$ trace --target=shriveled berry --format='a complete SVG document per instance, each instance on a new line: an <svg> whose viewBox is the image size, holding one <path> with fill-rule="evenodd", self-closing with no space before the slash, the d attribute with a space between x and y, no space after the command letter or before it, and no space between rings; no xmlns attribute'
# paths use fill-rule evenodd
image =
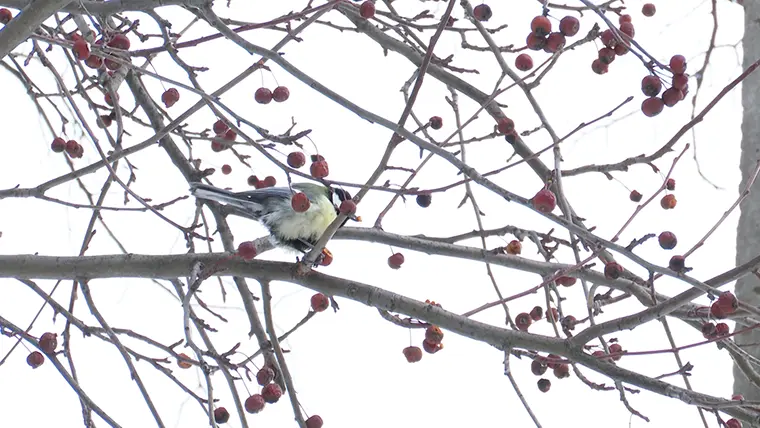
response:
<svg viewBox="0 0 760 428"><path fill-rule="evenodd" d="M431 129L437 130L442 128L443 124L442 118L439 116L432 116L429 121Z"/></svg>
<svg viewBox="0 0 760 428"><path fill-rule="evenodd" d="M517 255L521 254L522 245L520 241L516 240L512 240L506 247L506 250L507 254L513 255Z"/></svg>
<svg viewBox="0 0 760 428"><path fill-rule="evenodd" d="M275 383L271 383L266 385L262 389L261 394L265 402L271 404L275 403L279 400L283 393L283 392L279 385Z"/></svg>
<svg viewBox="0 0 760 428"><path fill-rule="evenodd" d="M273 98L275 102L282 102L286 101L289 97L289 90L287 87L283 86L280 86L276 87L272 94L272 98Z"/></svg>
<svg viewBox="0 0 760 428"><path fill-rule="evenodd" d="M675 189L676 182L675 181L673 178L668 178L666 181L665 185L666 189L670 191L674 191Z"/></svg>
<svg viewBox="0 0 760 428"><path fill-rule="evenodd" d="M489 20L493 14L491 9L488 5L484 4L477 5L473 10L473 16L476 20L484 22Z"/></svg>
<svg viewBox="0 0 760 428"><path fill-rule="evenodd" d="M544 393L549 391L551 387L551 383L549 379L542 378L537 381L537 385L539 390Z"/></svg>
<svg viewBox="0 0 760 428"><path fill-rule="evenodd" d="M530 311L530 315L533 321L539 321L542 319L543 315L543 308L540 306L536 306Z"/></svg>
<svg viewBox="0 0 760 428"><path fill-rule="evenodd" d="M651 97L644 100L641 105L641 109L645 116L650 117L656 116L661 113L664 107L664 103L662 99L657 97Z"/></svg>
<svg viewBox="0 0 760 428"><path fill-rule="evenodd" d="M547 367L545 363L539 358L535 359L531 362L531 371L534 375L539 376L543 375L547 370Z"/></svg>
<svg viewBox="0 0 760 428"><path fill-rule="evenodd" d="M310 167L310 174L314 177L319 179L329 176L329 168L327 162L324 160L319 160L312 163Z"/></svg>
<svg viewBox="0 0 760 428"><path fill-rule="evenodd" d="M647 3L642 6L642 14L647 17L651 17L655 15L656 11L656 8L654 4L650 3Z"/></svg>
<svg viewBox="0 0 760 428"><path fill-rule="evenodd" d="M506 117L499 119L497 123L497 128L500 133L505 134L506 134L514 130L514 125L515 125L513 120L507 117Z"/></svg>
<svg viewBox="0 0 760 428"><path fill-rule="evenodd" d="M180 353L179 355L178 353L177 366L183 369L188 369L192 367L191 359L188 355L184 353Z"/></svg>
<svg viewBox="0 0 760 428"><path fill-rule="evenodd" d="M393 269L399 269L404 262L404 258L403 254L399 253L395 253L389 257L388 260L388 265Z"/></svg>
<svg viewBox="0 0 760 428"><path fill-rule="evenodd" d="M661 233L658 237L658 241L660 246L664 249L669 250L673 249L677 243L677 238L672 232L666 231Z"/></svg>
<svg viewBox="0 0 760 428"><path fill-rule="evenodd" d="M365 19L371 19L375 14L376 10L374 2L370 0L368 0L361 4L359 9L361 17Z"/></svg>
<svg viewBox="0 0 760 428"><path fill-rule="evenodd" d="M247 241L240 243L237 250L237 254L241 256L244 260L250 260L254 258L257 254L257 250L255 245L253 241Z"/></svg>
<svg viewBox="0 0 760 428"><path fill-rule="evenodd" d="M403 349L403 354L409 363L415 363L420 361L422 357L422 351L419 347L415 346L410 346Z"/></svg>
<svg viewBox="0 0 760 428"><path fill-rule="evenodd" d="M287 164L292 168L296 169L300 168L304 166L306 162L306 158L304 153L299 151L291 152L287 157Z"/></svg>
<svg viewBox="0 0 760 428"><path fill-rule="evenodd" d="M675 196L672 194L668 194L664 196L663 197L660 202L662 208L667 210L675 208L675 207L677 203Z"/></svg>
<svg viewBox="0 0 760 428"><path fill-rule="evenodd" d="M305 193L301 192L297 192L292 196L291 201L291 206L294 211L301 213L305 212L309 209L311 204L309 198Z"/></svg>
<svg viewBox="0 0 760 428"><path fill-rule="evenodd" d="M636 190L632 190L629 196L629 197L631 201L636 202L640 202L642 199L642 194Z"/></svg>
<svg viewBox="0 0 760 428"><path fill-rule="evenodd" d="M519 330L523 331L527 331L532 323L532 319L529 313L523 313L518 314L515 318L515 324Z"/></svg>
<svg viewBox="0 0 760 428"><path fill-rule="evenodd" d="M426 208L430 206L432 201L432 195L429 193L421 193L416 196L416 203L421 207Z"/></svg>
<svg viewBox="0 0 760 428"><path fill-rule="evenodd" d="M562 359L563 358L555 354L549 354L548 356L547 354L545 361L548 367L549 368L553 369L557 367L561 364L563 364Z"/></svg>
<svg viewBox="0 0 760 428"><path fill-rule="evenodd" d="M620 264L616 262L610 262L605 265L604 269L604 273L605 277L612 279L616 279L620 277L624 270Z"/></svg>
<svg viewBox="0 0 760 428"><path fill-rule="evenodd" d="M576 318L572 315L568 315L561 319L560 323L563 329L563 330L567 330L571 331L574 330L578 322Z"/></svg>
<svg viewBox="0 0 760 428"><path fill-rule="evenodd" d="M531 25L531 29L532 33L540 37L546 36L551 32L552 26L551 22L547 17L543 16L537 16L532 19Z"/></svg>
<svg viewBox="0 0 760 428"><path fill-rule="evenodd" d="M676 256L672 256L669 262L668 267L672 270L676 272L682 272L685 268L685 259L683 256L679 255L674 255Z"/></svg>
<svg viewBox="0 0 760 428"><path fill-rule="evenodd" d="M228 411L227 411L225 407L219 407L215 409L214 410L214 419L217 424L223 424L229 421L230 415Z"/></svg>
<svg viewBox="0 0 760 428"><path fill-rule="evenodd" d="M433 325L427 328L425 334L425 340L426 340L432 343L438 343L442 342L444 335L443 331L437 326Z"/></svg>
<svg viewBox="0 0 760 428"><path fill-rule="evenodd" d="M559 285L566 286L564 287L569 287L575 284L577 280L576 278L572 277L565 276L561 276L554 281Z"/></svg>
<svg viewBox="0 0 760 428"><path fill-rule="evenodd" d="M710 339L716 336L717 334L717 329L715 324L711 322L706 322L702 324L701 330L702 334L705 339Z"/></svg>
<svg viewBox="0 0 760 428"><path fill-rule="evenodd" d="M255 91L254 98L257 103L262 104L267 104L271 102L273 95L271 91L267 88L261 87Z"/></svg>
<svg viewBox="0 0 760 428"><path fill-rule="evenodd" d="M614 343L610 345L609 346L609 350L610 354L619 354L617 355L612 355L611 357L613 361L619 361L622 357L621 353L623 353L623 349L621 345L618 343Z"/></svg>
<svg viewBox="0 0 760 428"><path fill-rule="evenodd" d="M550 308L550 309L546 311L546 318L548 322L555 322L559 320L559 314L557 309L555 308Z"/></svg>
<svg viewBox="0 0 760 428"><path fill-rule="evenodd" d="M443 349L443 344L441 343L437 343L431 342L426 339L427 340L423 340L422 345L424 351L430 354L434 354Z"/></svg>
<svg viewBox="0 0 760 428"><path fill-rule="evenodd" d="M544 213L551 213L555 209L556 205L556 198L552 191L546 188L539 191L531 200L533 207L537 210Z"/></svg>
<svg viewBox="0 0 760 428"><path fill-rule="evenodd" d="M166 108L170 108L179 100L180 96L179 91L175 88L170 88L163 93L161 98L163 103L164 103Z"/></svg>
<svg viewBox="0 0 760 428"><path fill-rule="evenodd" d="M576 17L570 16L565 16L560 20L559 29L560 32L567 37L571 37L575 36L578 32L580 27L579 21Z"/></svg>
<svg viewBox="0 0 760 428"><path fill-rule="evenodd" d="M57 338L57 334L51 332L47 332L40 335L39 343L40 347L44 353L49 354L54 353L58 343Z"/></svg>
<svg viewBox="0 0 760 428"><path fill-rule="evenodd" d="M264 386L272 382L275 377L275 373L273 369L267 366L263 366L256 374L257 383L262 386Z"/></svg>
<svg viewBox="0 0 760 428"><path fill-rule="evenodd" d="M38 351L33 351L28 355L26 360L28 365L34 369L38 368L40 366L44 363L45 360L43 354Z"/></svg>
<svg viewBox="0 0 760 428"><path fill-rule="evenodd" d="M265 406L266 402L264 398L261 394L254 394L247 398L244 403L244 407L247 412L253 414L259 413ZM269 384L272 385L277 385L275 384ZM279 386L276 387L279 388Z"/></svg>
<svg viewBox="0 0 760 428"><path fill-rule="evenodd" d="M567 364L560 364L552 370L555 376L559 379L561 379L566 378L570 376L569 371L569 365Z"/></svg>

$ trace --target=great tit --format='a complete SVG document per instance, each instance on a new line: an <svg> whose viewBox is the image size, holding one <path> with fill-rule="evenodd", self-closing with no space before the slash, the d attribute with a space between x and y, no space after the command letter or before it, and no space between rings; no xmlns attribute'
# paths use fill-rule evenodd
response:
<svg viewBox="0 0 760 428"><path fill-rule="evenodd" d="M311 183L297 183L289 187L273 187L240 192L233 192L200 183L191 183L191 193L197 198L226 204L232 214L256 220L260 222L268 229L278 245L291 248L304 253L310 251L327 228L338 216L340 203L353 197L343 189L326 187L322 185ZM310 208L304 212L297 212L292 208L291 199L296 192L303 192L310 201ZM358 216L351 214L341 226L348 220L361 221Z"/></svg>

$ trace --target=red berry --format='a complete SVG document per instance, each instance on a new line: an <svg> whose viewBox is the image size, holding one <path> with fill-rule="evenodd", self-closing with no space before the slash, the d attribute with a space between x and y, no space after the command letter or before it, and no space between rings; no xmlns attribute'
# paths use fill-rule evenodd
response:
<svg viewBox="0 0 760 428"><path fill-rule="evenodd" d="M602 360L606 360L607 358L606 359L607 354L602 350L597 350L592 353L592 356L598 359Z"/></svg>
<svg viewBox="0 0 760 428"><path fill-rule="evenodd" d="M321 256L318 260L320 265L323 266L328 266L332 263L333 259L333 255L332 254L327 248L323 248L322 253L321 251Z"/></svg>
<svg viewBox="0 0 760 428"><path fill-rule="evenodd" d="M86 40L80 38L74 42L72 49L75 57L79 60L86 60L90 55L90 49L88 44Z"/></svg>
<svg viewBox="0 0 760 428"><path fill-rule="evenodd" d="M230 174L232 170L230 165L226 164L224 164L221 169L223 174L225 175L229 175Z"/></svg>
<svg viewBox="0 0 760 428"><path fill-rule="evenodd" d="M388 265L393 269L399 269L404 262L404 258L403 254L399 253L395 253L389 257L388 260Z"/></svg>
<svg viewBox="0 0 760 428"><path fill-rule="evenodd" d="M744 400L744 398L742 394L734 394L733 396L732 394L731 400L734 400L739 401Z"/></svg>
<svg viewBox="0 0 760 428"><path fill-rule="evenodd" d="M533 321L539 321L542 319L543 315L543 308L540 306L536 306L531 310L530 315Z"/></svg>
<svg viewBox="0 0 760 428"><path fill-rule="evenodd" d="M179 91L175 88L170 88L163 93L161 98L163 103L164 103L166 108L170 108L179 100L180 96Z"/></svg>
<svg viewBox="0 0 760 428"><path fill-rule="evenodd" d="M429 122L432 129L436 130L440 129L443 125L442 118L438 116L434 116L430 118Z"/></svg>
<svg viewBox="0 0 760 428"><path fill-rule="evenodd" d="M557 32L553 32L548 36L546 40L546 44L544 50L551 53L554 53L561 50L566 44L566 40L565 36L561 33Z"/></svg>
<svg viewBox="0 0 760 428"><path fill-rule="evenodd" d="M300 168L306 164L306 158L303 152L291 152L287 157L287 164L292 168L296 169Z"/></svg>
<svg viewBox="0 0 760 428"><path fill-rule="evenodd" d="M5 8L0 8L0 23L5 24L7 24L13 17L12 13L9 9Z"/></svg>
<svg viewBox="0 0 760 428"><path fill-rule="evenodd" d="M511 240L506 247L506 253L512 255L517 255L521 254L521 250L522 246L521 242L517 240Z"/></svg>
<svg viewBox="0 0 760 428"><path fill-rule="evenodd" d="M228 422L230 415L228 411L224 407L220 407L215 409L214 410L214 419L217 424L222 424Z"/></svg>
<svg viewBox="0 0 760 428"><path fill-rule="evenodd" d="M66 142L65 150L69 156L74 157L78 150L79 145L77 141L73 140L70 140Z"/></svg>
<svg viewBox="0 0 760 428"><path fill-rule="evenodd" d="M425 340L429 342L434 344L441 343L444 336L443 332L438 326L432 325L427 328L425 334Z"/></svg>
<svg viewBox="0 0 760 428"><path fill-rule="evenodd" d="M726 315L718 302L717 301L712 303L710 310L711 315L715 318L720 319L726 318Z"/></svg>
<svg viewBox="0 0 760 428"><path fill-rule="evenodd" d="M273 98L275 102L282 102L286 101L289 97L289 90L287 87L283 86L280 86L276 87L272 94L272 98Z"/></svg>
<svg viewBox="0 0 760 428"><path fill-rule="evenodd" d="M306 428L322 428L323 424L323 422L322 418L318 415L312 415L312 416L308 418L305 422L306 426Z"/></svg>
<svg viewBox="0 0 760 428"><path fill-rule="evenodd" d="M276 181L275 177L271 176L267 176L263 181L264 187L273 187L276 185Z"/></svg>
<svg viewBox="0 0 760 428"><path fill-rule="evenodd" d="M314 312L321 312L325 310L329 307L330 303L328 297L321 293L317 293L312 296L310 301L311 307Z"/></svg>
<svg viewBox="0 0 760 428"><path fill-rule="evenodd" d="M556 367L553 370L554 375L559 379L561 379L566 378L570 376L569 371L569 365L567 364L561 364Z"/></svg>
<svg viewBox="0 0 760 428"><path fill-rule="evenodd" d="M619 23L622 24L626 22L630 23L632 22L632 18L631 15L625 14L624 14L619 17Z"/></svg>
<svg viewBox="0 0 760 428"><path fill-rule="evenodd" d="M558 311L556 308L550 308L550 310L546 311L546 318L548 322L555 322L559 320L559 316Z"/></svg>
<svg viewBox="0 0 760 428"><path fill-rule="evenodd" d="M113 120L111 115L99 115L98 118L97 123L98 127L102 128L106 128L111 126Z"/></svg>
<svg viewBox="0 0 760 428"><path fill-rule="evenodd" d="M727 336L730 332L729 326L725 323L721 322L721 323L716 324L715 328L716 334L717 336L722 337Z"/></svg>
<svg viewBox="0 0 760 428"><path fill-rule="evenodd" d="M531 50L538 51L543 49L546 44L546 38L542 36L538 36L531 32L527 37L526 42L527 48Z"/></svg>
<svg viewBox="0 0 760 428"><path fill-rule="evenodd" d="M577 280L576 278L572 277L564 276L562 276L558 278L554 281L559 285L563 285L561 286L569 287L575 284Z"/></svg>
<svg viewBox="0 0 760 428"><path fill-rule="evenodd" d="M668 194L664 196L663 197L660 202L662 208L667 210L675 208L675 207L677 203L675 196L672 194Z"/></svg>
<svg viewBox="0 0 760 428"><path fill-rule="evenodd" d="M642 91L645 95L649 97L653 97L657 96L660 92L662 87L662 83L660 79L656 76L652 75L648 75L642 79L641 86Z"/></svg>
<svg viewBox="0 0 760 428"><path fill-rule="evenodd" d="M685 57L682 55L675 55L671 57L669 64L671 71L675 74L684 74L687 66Z"/></svg>
<svg viewBox="0 0 760 428"><path fill-rule="evenodd" d="M267 104L271 102L273 95L271 91L267 88L261 87L255 91L254 97L256 102L260 104Z"/></svg>
<svg viewBox="0 0 760 428"><path fill-rule="evenodd" d="M641 109L645 116L650 117L656 116L661 113L664 107L664 103L662 99L657 97L651 97L646 99L642 102Z"/></svg>
<svg viewBox="0 0 760 428"><path fill-rule="evenodd" d="M228 148L228 146L214 139L211 143L211 147L212 151L216 152L220 152Z"/></svg>
<svg viewBox="0 0 760 428"><path fill-rule="evenodd" d="M565 16L560 20L559 29L560 32L567 37L571 37L575 36L578 32L580 27L578 19L572 16Z"/></svg>
<svg viewBox="0 0 760 428"><path fill-rule="evenodd" d="M635 32L633 24L629 22L624 22L622 23L621 23L619 28L621 33L625 34L626 35L631 38L634 38Z"/></svg>
<svg viewBox="0 0 760 428"><path fill-rule="evenodd" d="M688 78L686 75L682 74L675 74L672 79L672 87L682 90L688 87Z"/></svg>
<svg viewBox="0 0 760 428"><path fill-rule="evenodd" d="M710 339L716 336L717 334L716 329L716 325L711 322L707 322L702 325L701 330L702 334L705 339Z"/></svg>
<svg viewBox="0 0 760 428"><path fill-rule="evenodd" d="M248 177L247 182L248 185L251 186L257 187L259 182L258 176L252 175Z"/></svg>
<svg viewBox="0 0 760 428"><path fill-rule="evenodd" d="M622 346L618 343L614 343L609 346L609 350L610 354L619 354L623 352L623 350ZM613 361L619 361L622 357L622 355L615 355L611 357Z"/></svg>
<svg viewBox="0 0 760 428"><path fill-rule="evenodd" d="M299 213L306 212L310 207L310 201L307 195L303 192L299 192L292 195L291 204L293 210Z"/></svg>
<svg viewBox="0 0 760 428"><path fill-rule="evenodd" d="M611 29L607 29L601 33L600 37L602 42L605 46L610 48L614 48L618 41L613 32Z"/></svg>
<svg viewBox="0 0 760 428"><path fill-rule="evenodd" d="M85 61L85 65L89 67L89 68L96 69L100 68L103 64L103 58L91 54Z"/></svg>
<svg viewBox="0 0 760 428"><path fill-rule="evenodd" d="M677 238L672 232L666 231L660 234L658 238L659 245L664 249L669 250L673 249L677 243Z"/></svg>
<svg viewBox="0 0 760 428"><path fill-rule="evenodd" d="M262 388L261 395L266 403L272 404L277 402L280 398L282 396L283 392L279 385L275 383L271 383L266 385Z"/></svg>
<svg viewBox="0 0 760 428"><path fill-rule="evenodd" d="M725 291L720 294L717 301L724 313L728 315L734 313L738 308L738 300L733 293L729 291Z"/></svg>
<svg viewBox="0 0 760 428"><path fill-rule="evenodd" d="M552 26L550 21L547 17L543 16L537 16L532 19L531 25L531 29L532 33L540 37L547 36L551 31Z"/></svg>
<svg viewBox="0 0 760 428"><path fill-rule="evenodd" d="M519 330L523 331L527 331L532 323L532 319L530 314L524 312L517 315L515 319L515 324Z"/></svg>
<svg viewBox="0 0 760 428"><path fill-rule="evenodd" d="M684 99L684 93L677 88L671 87L663 92L662 97L663 102L666 106L671 107L675 105L680 101Z"/></svg>
<svg viewBox="0 0 760 428"><path fill-rule="evenodd" d="M725 423L726 428L742 428L742 423L738 420L734 418L727 420Z"/></svg>
<svg viewBox="0 0 760 428"><path fill-rule="evenodd" d="M51 144L51 150L54 152L59 153L63 152L66 148L66 141L59 137L55 137Z"/></svg>
<svg viewBox="0 0 760 428"><path fill-rule="evenodd" d="M480 4L473 9L473 15L476 20L481 21L487 21L491 18L493 14L491 9L488 5L484 4Z"/></svg>
<svg viewBox="0 0 760 428"><path fill-rule="evenodd" d="M514 121L508 117L504 117L504 118L499 119L497 123L497 128L500 133L505 134L509 133L510 132L514 129Z"/></svg>
<svg viewBox="0 0 760 428"><path fill-rule="evenodd" d="M34 370L43 364L45 360L43 354L38 351L34 351L28 355L27 360L27 364L33 368Z"/></svg>
<svg viewBox="0 0 760 428"><path fill-rule="evenodd" d="M543 361L541 357L534 359L531 363L531 371L534 375L539 376L543 375L546 372L547 368L546 364Z"/></svg>
<svg viewBox="0 0 760 428"><path fill-rule="evenodd" d="M656 11L656 8L654 4L650 3L647 3L642 6L642 14L647 17L651 17L655 15Z"/></svg>
<svg viewBox="0 0 760 428"><path fill-rule="evenodd" d="M39 342L40 347L44 353L49 354L54 353L57 346L57 334L49 332L46 332L41 335Z"/></svg>
<svg viewBox="0 0 760 428"><path fill-rule="evenodd" d="M616 56L614 50L606 47L604 47L599 50L598 54L598 58L603 64L607 65L611 64L614 60Z"/></svg>
<svg viewBox="0 0 760 428"><path fill-rule="evenodd" d="M618 43L614 46L614 50L617 56L621 56L624 55L629 52L629 46L625 43Z"/></svg>
<svg viewBox="0 0 760 428"><path fill-rule="evenodd" d="M372 18L375 14L376 9L373 1L367 0L360 6L360 14L362 18L368 19Z"/></svg>
<svg viewBox="0 0 760 428"><path fill-rule="evenodd" d="M426 208L430 206L432 201L432 195L429 193L422 193L416 196L416 200L417 204L421 207Z"/></svg>
<svg viewBox="0 0 760 428"><path fill-rule="evenodd" d="M561 319L560 323L564 331L565 330L570 330L570 331L574 330L578 322L576 318L572 315L568 315Z"/></svg>
<svg viewBox="0 0 760 428"><path fill-rule="evenodd" d="M680 255L675 255L677 256L672 256L669 262L668 267L672 270L678 272L682 272L685 268L685 259L684 257Z"/></svg>
<svg viewBox="0 0 760 428"><path fill-rule="evenodd" d="M223 138L227 141L235 141L237 135L235 131L231 129L228 129L224 134Z"/></svg>
<svg viewBox="0 0 760 428"><path fill-rule="evenodd" d="M630 193L629 197L631 201L636 202L640 202L642 199L642 194L636 190L634 190Z"/></svg>
<svg viewBox="0 0 760 428"><path fill-rule="evenodd" d="M675 189L675 185L676 183L674 179L673 178L669 178L666 182L666 189L670 191L676 190Z"/></svg>
<svg viewBox="0 0 760 428"><path fill-rule="evenodd" d="M348 199L350 200L345 200L341 202L341 204L339 208L339 212L342 214L351 215L355 214L357 209L356 203L352 200Z"/></svg>
<svg viewBox="0 0 760 428"><path fill-rule="evenodd" d="M246 241L241 243L240 243L237 249L237 254L241 256L244 260L250 260L254 258L257 254L256 246L255 246L254 242L250 241Z"/></svg>
<svg viewBox="0 0 760 428"><path fill-rule="evenodd" d="M130 46L130 42L127 36L120 33L116 33L113 37L108 43L107 45L110 47L124 50L128 50Z"/></svg>
<svg viewBox="0 0 760 428"><path fill-rule="evenodd" d="M212 128L214 133L217 135L224 134L229 128L225 120L221 119L219 119L214 123Z"/></svg>
<svg viewBox="0 0 760 428"><path fill-rule="evenodd" d="M543 378L538 380L537 385L539 390L544 393L549 391L551 387L551 381L547 379Z"/></svg>
<svg viewBox="0 0 760 428"><path fill-rule="evenodd" d="M597 74L602 75L607 73L608 71L608 65L603 63L600 59L594 59L596 60L592 61L591 67L593 71Z"/></svg>
<svg viewBox="0 0 760 428"><path fill-rule="evenodd" d="M610 262L605 265L604 270L604 274L606 278L616 279L620 277L624 270L620 264L616 262Z"/></svg>
<svg viewBox="0 0 760 428"><path fill-rule="evenodd" d="M519 55L515 60L515 66L518 70L523 71L527 71L533 68L533 61L530 55L525 53Z"/></svg>
<svg viewBox="0 0 760 428"><path fill-rule="evenodd" d="M267 366L263 366L256 374L257 383L262 386L264 386L272 382L275 377L275 373L273 369Z"/></svg>
<svg viewBox="0 0 760 428"><path fill-rule="evenodd" d="M562 357L559 356L554 354L550 354L546 356L546 360L545 361L548 367L549 368L553 369L557 367L561 364L563 364L562 361Z"/></svg>
<svg viewBox="0 0 760 428"><path fill-rule="evenodd" d="M535 209L541 212L546 213L551 213L555 209L556 205L556 198L554 194L548 189L541 189L531 200L532 204Z"/></svg>
<svg viewBox="0 0 760 428"><path fill-rule="evenodd" d="M443 344L441 343L437 343L431 342L426 339L427 340L423 340L422 345L424 351L430 354L432 354L436 353L442 349L443 349Z"/></svg>
<svg viewBox="0 0 760 428"><path fill-rule="evenodd" d="M113 107L114 105L113 100L110 93L106 93L104 97L104 100L108 105ZM119 99L119 97L117 93L116 95L116 101L120 100Z"/></svg>
<svg viewBox="0 0 760 428"><path fill-rule="evenodd" d="M327 162L323 160L319 160L321 161L316 161L311 164L310 169L310 174L314 177L319 179L325 177L329 175L329 168Z"/></svg>
<svg viewBox="0 0 760 428"><path fill-rule="evenodd" d="M264 408L266 403L264 397L260 394L254 394L246 399L244 403L244 407L247 412L253 414L259 413ZM272 385L277 385L275 384L269 384Z"/></svg>
<svg viewBox="0 0 760 428"><path fill-rule="evenodd" d="M414 363L420 361L422 357L422 350L418 347L414 346L410 346L403 349L403 353L406 359L410 363Z"/></svg>

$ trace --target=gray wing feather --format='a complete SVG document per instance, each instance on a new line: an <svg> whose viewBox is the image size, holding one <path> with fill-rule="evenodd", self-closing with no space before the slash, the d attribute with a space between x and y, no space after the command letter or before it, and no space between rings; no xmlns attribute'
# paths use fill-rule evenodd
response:
<svg viewBox="0 0 760 428"><path fill-rule="evenodd" d="M239 192L232 192L212 186L200 183L191 183L191 192L196 198L215 201L229 205L232 209L232 213L237 215L254 219L259 219L264 213L273 209L276 204L280 203L284 200L289 200L293 193L289 188L283 187L275 187Z"/></svg>

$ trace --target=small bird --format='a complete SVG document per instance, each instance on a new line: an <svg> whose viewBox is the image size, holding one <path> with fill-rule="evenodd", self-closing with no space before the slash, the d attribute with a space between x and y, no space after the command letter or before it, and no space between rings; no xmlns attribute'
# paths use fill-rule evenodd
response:
<svg viewBox="0 0 760 428"><path fill-rule="evenodd" d="M310 251L327 228L338 217L340 203L353 197L343 189L326 187L322 185L311 183L298 183L291 185L292 189L287 187L272 187L240 192L233 192L201 183L191 183L191 193L197 198L226 204L231 210L232 214L259 221L268 229L278 245L294 249L303 253ZM309 200L311 206L304 212L297 212L292 208L291 199L296 192L303 192ZM361 221L361 217L351 213L341 227L349 220Z"/></svg>

